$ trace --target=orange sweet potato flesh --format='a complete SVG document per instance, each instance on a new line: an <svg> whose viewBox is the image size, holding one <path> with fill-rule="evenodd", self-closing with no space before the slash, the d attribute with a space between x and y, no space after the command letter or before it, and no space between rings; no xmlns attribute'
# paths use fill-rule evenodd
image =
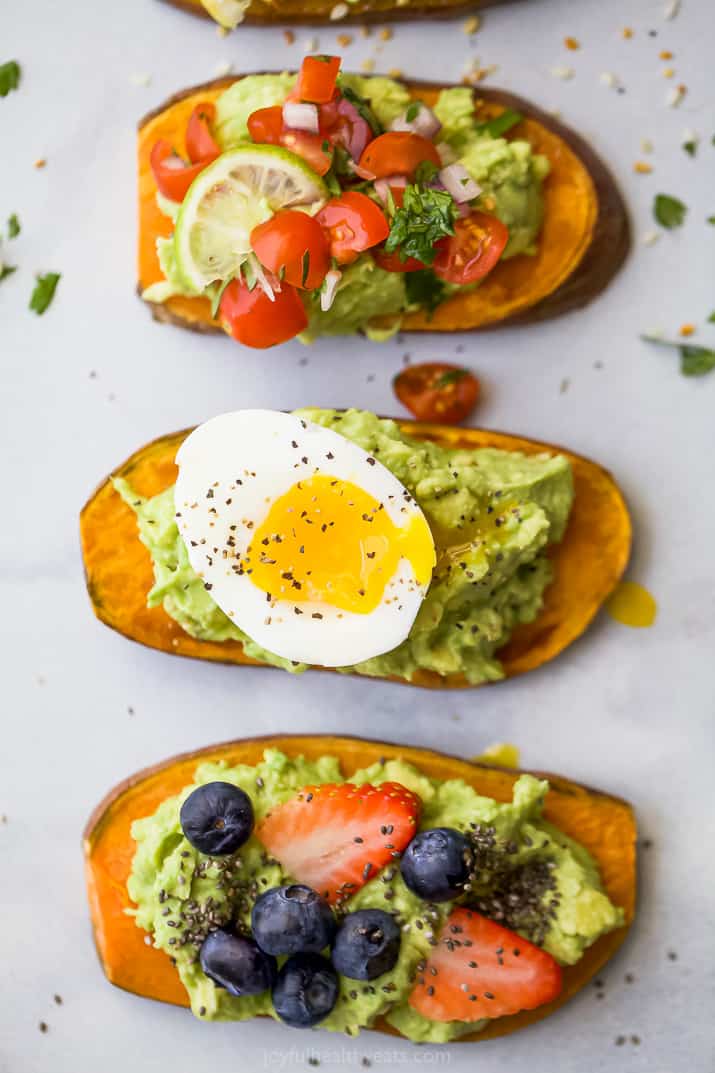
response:
<svg viewBox="0 0 715 1073"><path fill-rule="evenodd" d="M494 6L508 0L429 0L408 0L407 4L400 5L397 0L351 0L347 16L339 20L339 24L359 22L410 20L421 18L451 18L490 6ZM329 15L336 5L336 0L252 0L242 25L300 24L333 22ZM210 17L200 0L164 0L168 3L196 15Z"/></svg>
<svg viewBox="0 0 715 1073"><path fill-rule="evenodd" d="M555 657L584 631L623 574L630 554L631 522L623 496L611 475L596 463L563 449L500 432L433 425L404 421L399 423L404 434L453 448L493 447L532 454L561 452L571 461L576 494L565 537L550 549L555 575L545 594L544 605L535 622L516 627L508 644L498 652L508 678L531 670ZM145 599L154 581L150 554L138 538L135 515L116 492L109 477L101 484L80 513L80 535L88 591L97 618L132 640L169 653L220 662L258 665L246 655L240 642L195 640L160 607L147 608ZM111 474L127 478L137 493L150 497L174 484L176 476L175 454L190 429L155 440L139 450ZM469 683L460 675L442 676L420 669L412 684L434 688L468 687Z"/></svg>
<svg viewBox="0 0 715 1073"><path fill-rule="evenodd" d="M545 213L536 255L522 255L500 263L475 291L453 297L441 305L430 320L422 312L406 315L402 330L452 332L536 322L584 305L604 289L624 260L629 247L629 229L625 208L611 175L597 156L577 134L525 101L496 89L478 89L477 115L487 119L511 107L526 118L509 132L508 138L526 138L536 151L548 157L552 169L543 186ZM214 101L235 79L222 79L179 93L141 121L138 136L138 194L139 198L138 293L163 278L156 254L156 238L172 234L172 222L158 210L155 195L156 189L149 162L150 151L157 140L166 139L181 151L188 118L198 102ZM219 323L212 319L208 299L174 296L162 304L149 303L155 319L199 331L221 331ZM434 105L442 86L423 82L408 83L412 95Z"/></svg>
<svg viewBox="0 0 715 1073"><path fill-rule="evenodd" d="M129 832L133 821L153 813L160 803L191 783L197 762L224 760L233 765L259 763L266 747L276 747L290 756L303 755L312 760L327 754L339 756L345 776L382 758L400 758L417 766L424 774L437 779L461 778L483 795L509 802L518 772L482 765L424 749L348 737L290 735L234 741L179 756L133 775L110 792L93 813L84 833L85 872L95 941L102 968L110 982L132 993L177 1005L188 1006L187 994L166 954L144 943L145 934L124 911L132 906L126 888L135 846ZM588 983L622 943L634 916L636 899L636 823L631 807L624 801L551 774L536 773L550 780L550 789L545 802L545 817L588 849L598 865L605 890L614 904L624 909L625 926L599 939L575 966L564 968L562 993L556 1001L534 1010L495 1020L486 1030L463 1039L484 1040L509 1033L547 1016ZM378 1030L396 1034L388 1024L379 1021Z"/></svg>

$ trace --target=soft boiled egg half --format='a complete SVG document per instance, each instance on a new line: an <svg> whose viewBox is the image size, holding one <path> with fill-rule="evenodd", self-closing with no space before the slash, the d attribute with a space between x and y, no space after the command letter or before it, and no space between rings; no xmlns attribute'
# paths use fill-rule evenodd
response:
<svg viewBox="0 0 715 1073"><path fill-rule="evenodd" d="M219 416L193 430L175 456L179 471L175 489L176 521L191 564L217 604L233 622L261 647L288 660L326 666L350 666L394 649L406 639L429 586L435 562L434 540L424 515L402 484L378 461L340 434L286 413L264 410L244 410Z"/></svg>

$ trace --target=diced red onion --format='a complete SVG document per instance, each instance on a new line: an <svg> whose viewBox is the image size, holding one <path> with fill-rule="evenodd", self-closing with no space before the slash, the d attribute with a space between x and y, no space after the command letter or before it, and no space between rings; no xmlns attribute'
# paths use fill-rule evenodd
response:
<svg viewBox="0 0 715 1073"><path fill-rule="evenodd" d="M458 163L452 163L442 169L439 173L439 178L445 188L458 204L473 200L481 193L481 188L472 178L464 166Z"/></svg>
<svg viewBox="0 0 715 1073"><path fill-rule="evenodd" d="M316 104L286 101L283 106L283 120L286 126L293 129L319 133L319 115Z"/></svg>
<svg viewBox="0 0 715 1073"><path fill-rule="evenodd" d="M390 125L391 131L406 131L418 134L428 139L433 139L441 129L442 125L432 110L422 103L417 103L418 110L413 120L408 120L405 112L395 118Z"/></svg>
<svg viewBox="0 0 715 1073"><path fill-rule="evenodd" d="M324 280L320 295L320 304L322 312L328 312L333 304L337 290L338 285L342 277L342 272L336 269L332 269L327 272Z"/></svg>
<svg viewBox="0 0 715 1073"><path fill-rule="evenodd" d="M360 178L366 181L372 181L376 179L376 175L368 169L359 165L353 161L348 161L347 164L349 170Z"/></svg>
<svg viewBox="0 0 715 1073"><path fill-rule="evenodd" d="M397 188L402 189L406 188L407 180L404 175L395 175L375 180L375 192L383 205L387 205L389 201L389 192L390 188Z"/></svg>

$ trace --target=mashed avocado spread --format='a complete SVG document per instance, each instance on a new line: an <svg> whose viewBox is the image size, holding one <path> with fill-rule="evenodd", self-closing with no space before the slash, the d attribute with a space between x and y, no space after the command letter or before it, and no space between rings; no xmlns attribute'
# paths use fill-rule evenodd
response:
<svg viewBox="0 0 715 1073"><path fill-rule="evenodd" d="M190 998L193 1013L205 1020L242 1020L261 1014L276 1017L269 992L238 998L215 986L201 969L196 955L211 926L233 923L248 932L252 905L261 892L292 880L253 835L233 856L217 858L199 853L184 837L179 818L180 807L196 786L215 781L229 782L243 789L251 798L257 824L273 808L309 785L345 782L337 757L325 755L313 762L268 748L257 766L204 762L197 767L193 784L161 804L153 815L135 822L131 833L137 845L128 884L138 926L153 935L154 946L171 955ZM548 783L523 774L514 785L512 803L502 804L480 795L462 780L434 781L403 760L389 760L353 773L349 781L355 785L399 782L420 797L422 804L421 830L439 826L479 832L491 842L488 861L471 893L460 898L487 917L498 903L509 907L499 921L544 949L563 965L575 964L592 942L623 923L623 914L603 892L595 864L586 850L540 817ZM431 941L455 903L428 905L406 887L396 864L375 875L342 907L348 912L371 907L395 913L402 930L399 956L394 968L369 984L341 977L339 1001L320 1027L353 1035L382 1015L407 1038L422 1042L445 1042L484 1027L489 1022L430 1022L406 1002L420 961L430 956Z"/></svg>
<svg viewBox="0 0 715 1073"><path fill-rule="evenodd" d="M533 153L530 142L493 135L485 123L478 123L474 114L474 95L469 87L451 87L442 91L433 110L443 127L436 137L453 163L463 166L481 190L471 207L495 215L507 226L510 236L501 258L534 253L543 218L542 182L550 170L547 158ZM432 278L429 302L412 286L408 274L380 269L369 251L343 272L331 309L322 310L320 292L303 292L309 323L299 337L306 343L322 335L352 334L361 329L377 342L398 330L403 313L423 308L430 314L437 303L466 288ZM248 118L255 110L282 105L297 80L293 73L250 75L235 82L217 100L214 134L223 152L250 141ZM340 88L369 108L376 131L388 129L391 122L406 112L412 99L404 84L386 77L341 74ZM165 279L146 289L143 298L162 303L174 294L197 294L186 283L177 264L173 237L157 239L157 255ZM157 194L159 209L175 221L179 206ZM371 319L392 316L391 328L370 328ZM205 293L214 299L220 291L220 283L211 283ZM371 184L364 182L365 192L374 196ZM341 192L333 175L334 193Z"/></svg>
<svg viewBox="0 0 715 1073"><path fill-rule="evenodd" d="M299 410L302 417L341 434L381 461L414 497L429 521L437 548L437 563L430 586L407 640L392 651L345 670L371 676L395 676L409 681L420 668L444 675L461 673L474 685L504 677L497 651L508 641L514 627L537 618L552 571L545 549L563 537L573 498L571 466L563 456L531 456L489 448L452 450L402 435L395 421L381 419L366 411ZM125 479L115 479L115 488L136 513L140 538L151 553L156 581L147 598L148 606L160 605L189 634L203 640L222 641L234 639L242 642L249 656L297 673L306 668L274 655L254 643L220 609L193 570L176 524L173 486L148 500L137 495Z"/></svg>

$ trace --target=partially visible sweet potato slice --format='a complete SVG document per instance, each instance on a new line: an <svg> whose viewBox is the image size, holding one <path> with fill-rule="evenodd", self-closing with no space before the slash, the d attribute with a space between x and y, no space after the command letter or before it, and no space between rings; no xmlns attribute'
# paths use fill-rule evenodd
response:
<svg viewBox="0 0 715 1073"><path fill-rule="evenodd" d="M450 19L487 7L505 3L511 0L435 0L412 0L406 5L393 0L351 0L347 15L339 20L339 25L347 24L413 20L425 18L434 19ZM330 13L336 8L336 0L252 0L242 25L255 25L323 23L336 24ZM200 0L164 0L169 4L195 15L210 17Z"/></svg>
<svg viewBox="0 0 715 1073"><path fill-rule="evenodd" d="M233 765L259 763L266 747L278 748L292 757L301 754L312 760L327 754L339 756L345 776L382 758L400 758L417 766L426 775L440 779L461 778L483 795L508 802L518 772L471 763L451 756L423 749L357 738L288 735L235 741L184 754L137 773L113 789L92 814L84 834L86 880L96 946L102 967L110 982L132 993L178 1005L188 1005L187 995L167 955L144 943L145 935L125 912L131 905L126 888L135 846L130 834L132 821L150 815L161 802L191 783L197 762L224 760ZM588 983L622 943L635 914L636 884L636 823L631 807L624 801L551 774L536 773L548 779L551 787L545 801L545 817L584 846L598 864L604 887L613 903L624 910L625 926L599 939L576 965L564 969L564 988L558 999L549 1005L494 1021L486 1030L463 1039L483 1040L506 1034L546 1017ZM397 1034L387 1023L379 1022L379 1031Z"/></svg>
<svg viewBox="0 0 715 1073"><path fill-rule="evenodd" d="M536 668L558 654L583 632L620 578L629 560L632 527L622 495L611 475L595 463L561 448L493 431L420 424L405 421L400 424L405 434L451 447L474 448L489 446L532 454L561 451L571 462L575 481L575 499L564 540L551 549L556 578L546 590L543 610L532 624L519 626L499 655L508 677ZM256 664L244 654L241 643L202 641L191 637L160 607L146 608L146 596L153 583L151 557L138 538L135 516L106 479L82 510L80 521L82 548L88 590L97 617L129 638L167 652L221 662ZM176 479L175 455L188 430L153 441L126 460L113 474L126 477L138 493L149 497L170 486ZM469 685L462 676L444 677L420 670L413 681L419 686L456 688Z"/></svg>
<svg viewBox="0 0 715 1073"><path fill-rule="evenodd" d="M508 136L528 139L535 151L548 157L552 169L543 187L545 216L535 256L522 255L500 263L475 291L453 297L441 305L430 320L422 312L405 316L402 330L455 332L543 320L586 304L604 289L623 262L629 247L629 228L624 204L608 170L586 142L570 129L522 99L499 90L479 88L476 107L481 118L490 118L511 107L525 118ZM222 79L178 93L141 121L138 136L139 226L138 253L138 293L163 278L156 254L156 237L171 235L174 225L156 206L155 185L149 162L150 151L159 138L181 147L188 119L197 102L214 101L236 78ZM221 331L218 321L212 319L208 299L175 296L162 303L150 303L154 318L198 331ZM415 97L433 105L443 86L424 82L409 82L408 87Z"/></svg>

